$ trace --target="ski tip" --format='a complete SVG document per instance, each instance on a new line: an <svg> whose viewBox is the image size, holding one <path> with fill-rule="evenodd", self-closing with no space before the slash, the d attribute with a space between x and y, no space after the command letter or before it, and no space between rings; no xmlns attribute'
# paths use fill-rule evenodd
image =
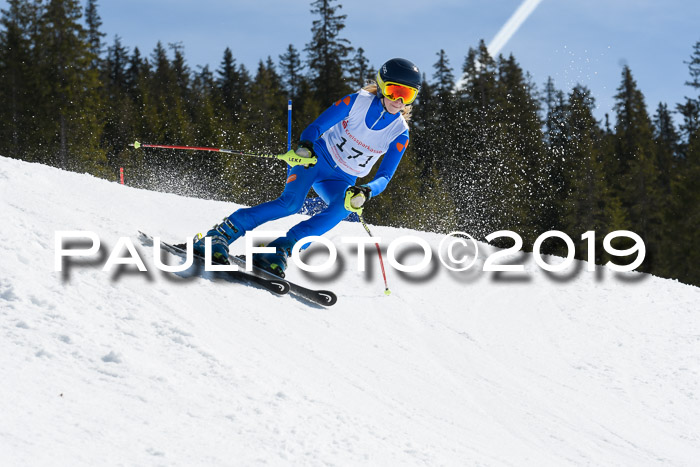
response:
<svg viewBox="0 0 700 467"><path fill-rule="evenodd" d="M324 306L328 307L334 305L337 301L337 296L333 292L325 290L316 291L316 295L321 299L317 303Z"/></svg>
<svg viewBox="0 0 700 467"><path fill-rule="evenodd" d="M269 283L272 287L276 287L278 289L274 292L280 295L284 295L289 293L291 288L289 283L283 280L270 280Z"/></svg>

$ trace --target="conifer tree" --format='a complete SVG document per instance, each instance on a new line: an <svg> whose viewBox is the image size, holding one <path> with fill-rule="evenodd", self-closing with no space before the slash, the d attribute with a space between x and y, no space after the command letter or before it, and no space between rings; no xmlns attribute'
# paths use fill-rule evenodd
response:
<svg viewBox="0 0 700 467"><path fill-rule="evenodd" d="M133 99L138 100L140 89L140 81L150 78L151 70L148 60L142 57L139 48L135 47L128 61L127 74L126 80L128 92Z"/></svg>
<svg viewBox="0 0 700 467"><path fill-rule="evenodd" d="M689 81L686 81L686 85L692 88L698 93L700 93L700 41L697 41L693 47L693 52L689 61L685 62L688 65L690 77Z"/></svg>
<svg viewBox="0 0 700 467"><path fill-rule="evenodd" d="M249 78L244 66L238 67L231 49L227 47L224 52L220 67L217 71L218 76L216 80L216 84L225 114L225 120L236 122L240 117L240 113L247 98L247 90Z"/></svg>
<svg viewBox="0 0 700 467"><path fill-rule="evenodd" d="M115 36L113 44L107 48L107 53L102 65L102 70L101 74L105 99L110 104L105 108L104 131L102 144L108 152L111 168L116 171L118 167L125 165L126 160L120 160L120 156L126 149L128 144L132 142L136 134L134 123L138 120L134 104L129 93L129 78L128 74L129 50L123 45L119 36Z"/></svg>
<svg viewBox="0 0 700 467"><path fill-rule="evenodd" d="M56 148L49 161L62 167L99 173L104 167L106 160L103 150L99 148L102 126L98 118L101 105L99 90L99 71L90 66L91 56L85 30L79 22L82 16L82 10L76 0L50 0L43 14L37 46L41 49L42 57L39 65L44 82L48 84L47 90L52 99L46 101L44 107L46 122L56 122L42 138L48 147Z"/></svg>
<svg viewBox="0 0 700 467"><path fill-rule="evenodd" d="M172 65L175 76L175 80L180 97L186 102L189 100L189 96L191 76L191 71L186 63L184 55L184 46L179 42L177 43L170 43L169 47L173 52L173 56Z"/></svg>
<svg viewBox="0 0 700 467"><path fill-rule="evenodd" d="M6 156L21 158L26 157L27 133L32 131L31 117L32 96L36 95L36 90L31 87L37 83L33 76L31 65L33 61L32 44L30 32L33 27L33 16L30 8L26 1L18 0L9 0L7 9L3 10L0 22L4 30L0 31L0 99L3 103L0 108L0 153Z"/></svg>
<svg viewBox="0 0 700 467"><path fill-rule="evenodd" d="M653 119L653 123L655 150L657 159L656 163L659 169L660 199L662 206L662 223L659 249L664 252L656 261L654 273L668 275L671 268L670 263L669 250L674 250L672 245L674 236L673 227L676 220L669 216L673 208L673 184L674 174L678 167L680 151L680 139L667 105L660 102Z"/></svg>
<svg viewBox="0 0 700 467"><path fill-rule="evenodd" d="M467 175L465 180L459 184L447 183L457 205L460 227L479 238L501 228L500 224L501 212L500 197L502 182L499 178L503 164L501 153L503 147L503 140L499 134L499 123L497 77L497 67L483 40L477 48L470 48L463 64L461 86L456 93L460 102L458 119L460 139L452 142L458 155L458 170ZM440 172L445 173L449 167Z"/></svg>
<svg viewBox="0 0 700 467"><path fill-rule="evenodd" d="M246 133L257 151L271 152L283 150L286 132L283 119L286 115L285 99L282 93L281 80L271 59L268 57L267 62L259 61L257 72L250 86L250 98L246 110L248 125Z"/></svg>
<svg viewBox="0 0 700 467"><path fill-rule="evenodd" d="M365 50L361 47L359 47L356 52L352 60L349 70L350 79L349 84L356 90L364 87L367 82L374 79L374 75L370 73L370 68L369 61L365 55Z"/></svg>
<svg viewBox="0 0 700 467"><path fill-rule="evenodd" d="M293 100L297 98L301 90L301 82L303 78L302 71L303 70L302 65L301 58L299 53L293 44L289 44L285 54L279 56L280 63L281 77L288 98Z"/></svg>
<svg viewBox="0 0 700 467"><path fill-rule="evenodd" d="M490 111L496 103L497 88L497 69L495 60L490 55L485 42L481 40L477 49L470 48L464 62L462 70L463 74L463 85L459 93L468 104L468 108L472 114L471 117L479 120L480 126L484 127L491 123L489 117L496 115L491 115Z"/></svg>
<svg viewBox="0 0 700 467"><path fill-rule="evenodd" d="M168 117L171 111L175 109L174 95L175 97L174 88L175 76L168 58L166 50L159 40L151 54L150 62L152 70L152 74L148 80L148 96L152 100L145 105L151 115L150 120L153 132L151 139L157 141L179 141L172 132L175 131L175 127L169 125L168 121Z"/></svg>
<svg viewBox="0 0 700 467"><path fill-rule="evenodd" d="M568 109L565 100L565 94L560 90L556 89L553 79L549 77L545 85L543 96L543 101L546 112L544 122L544 137L545 141L552 148L560 148L565 138L564 132L566 124L565 120ZM558 155L562 154L560 149L553 151Z"/></svg>
<svg viewBox="0 0 700 467"><path fill-rule="evenodd" d="M496 109L502 130L499 135L502 140L503 148L500 155L502 159L504 170L500 172L502 182L500 192L502 210L500 222L505 227L519 232L526 244L531 244L540 233L550 230L555 224L552 188L550 177L553 170L552 163L545 152L542 138L539 101L533 93L532 88L523 71L511 55L507 59L500 57L498 61L499 78L498 83L498 97Z"/></svg>
<svg viewBox="0 0 700 467"><path fill-rule="evenodd" d="M441 141L440 148L437 152L429 152L423 157L426 167L439 167L442 171L445 167L458 164L461 157L459 150L459 144L456 140L457 110L456 98L452 93L455 83L455 79L449 59L443 49L436 53L438 59L433 65L433 70L432 80L425 95L428 107L432 113L432 127L430 133L430 138L437 138ZM463 183L459 180L463 174L456 171L444 174L451 177L450 186L456 187Z"/></svg>
<svg viewBox="0 0 700 467"><path fill-rule="evenodd" d="M271 59L265 61L259 60L257 71L251 81L248 93L249 99L244 108L242 123L246 125L239 137L237 144L254 152L267 153L279 153L284 151L286 138L286 127L281 116L286 116L286 109L281 80ZM235 188L232 194L234 201L250 205L272 200L282 192L286 169L284 165L271 160L239 157L227 159L225 175L227 181Z"/></svg>
<svg viewBox="0 0 700 467"><path fill-rule="evenodd" d="M424 152L420 159L426 175L430 175L434 172L443 178L448 189L459 208L466 207L466 197L470 191L466 188L466 179L469 175L468 171L464 169L466 163L459 139L461 136L458 127L460 123L457 98L452 91L455 85L455 79L449 59L443 49L436 53L438 59L433 65L432 81L426 84L421 90L421 97L418 114L423 117L422 126L419 132L419 145L415 148Z"/></svg>
<svg viewBox="0 0 700 467"><path fill-rule="evenodd" d="M668 277L677 278L683 282L700 286L700 269L698 265L700 261L700 251L697 247L698 232L700 232L700 186L698 182L700 178L700 130L696 130L695 134L690 136L690 141L687 147L685 159L680 159L672 181L672 190L671 205L668 211L669 233L669 238L663 253L666 266L664 273Z"/></svg>
<svg viewBox="0 0 700 467"><path fill-rule="evenodd" d="M560 199L565 196L565 174L560 163L564 161L567 141L566 131L567 123L567 118L570 109L564 93L560 90L556 89L553 79L549 77L544 89L543 100L545 107L544 129L543 138L549 158L552 162L552 172L550 175L550 182L555 198Z"/></svg>
<svg viewBox="0 0 700 467"><path fill-rule="evenodd" d="M639 90L629 67L625 66L622 72L622 81L615 96L616 102L614 106L617 118L615 132L615 153L617 161L617 181L612 186L629 215L630 229L642 237L647 244L648 258L643 267L648 268L652 267L658 253L662 234L660 213L662 206L660 199L659 169L656 164L657 160L654 148L652 123L647 113L643 95Z"/></svg>
<svg viewBox="0 0 700 467"><path fill-rule="evenodd" d="M433 77L433 86L437 95L439 100L450 95L455 85L455 78L447 56L443 48L435 54L438 56L438 60L433 66L434 70Z"/></svg>
<svg viewBox="0 0 700 467"><path fill-rule="evenodd" d="M412 110L413 119L412 122L412 148L415 148L416 155L419 162L424 169L430 172L438 169L435 165L436 156L439 151L439 147L438 140L435 136L438 129L437 114L434 102L435 100L435 93L431 84L427 81L426 74L422 73L422 80L421 89L417 98L416 103Z"/></svg>
<svg viewBox="0 0 700 467"><path fill-rule="evenodd" d="M132 125L134 129L133 137L140 140L151 141L156 141L153 128L155 123L158 119L156 106L153 105L149 81L151 78L152 72L150 64L146 58L142 57L139 48L135 47L129 58L126 73L126 79L127 93L133 105L134 111L134 119ZM135 151L134 156L143 157L143 152Z"/></svg>
<svg viewBox="0 0 700 467"><path fill-rule="evenodd" d="M190 98L189 106L191 110L192 127L194 135L198 145L220 147L226 146L222 129L221 120L217 110L217 100L219 96L216 87L214 75L207 66L199 67L199 71L193 74L191 85L189 92ZM190 159L189 174L192 180L191 185L197 187L199 193L210 198L226 200L232 199L233 192L232 187L228 186L221 174L225 172L228 161L226 155L215 153L199 155Z"/></svg>
<svg viewBox="0 0 700 467"><path fill-rule="evenodd" d="M127 68L129 61L129 53L128 48L123 45L120 37L117 34L112 45L108 47L105 62L105 71L102 77L105 84L114 88L114 92L126 93L128 90L128 79Z"/></svg>
<svg viewBox="0 0 700 467"><path fill-rule="evenodd" d="M151 58L153 73L150 79L150 94L157 113L154 138L159 141L172 141L181 144L194 144L190 130L183 90L186 90L186 84L182 81L188 81L187 71L183 67L182 61L177 58L171 62L163 45L159 41L152 54Z"/></svg>
<svg viewBox="0 0 700 467"><path fill-rule="evenodd" d="M700 229L700 160L700 128L697 123L700 112L700 95L698 99L691 97L686 98L686 103L678 106L684 120L681 126L682 134L682 141L680 145L680 155L674 159L671 181L671 195L665 218L667 227L666 233L668 240L663 251L664 267L664 276L676 278L684 282L700 286L700 251L697 247L697 240ZM700 93L700 41L695 44L693 55L688 63L690 78L686 83L695 93Z"/></svg>
<svg viewBox="0 0 700 467"><path fill-rule="evenodd" d="M311 13L320 17L312 23L312 41L306 45L307 59L307 64L310 74L310 81L317 100L325 107L344 95L350 92L351 88L346 81L346 77L349 67L348 56L353 50L348 40L339 36L345 27L345 20L348 15L338 14L343 5L335 4L337 0L313 0Z"/></svg>
<svg viewBox="0 0 700 467"><path fill-rule="evenodd" d="M191 107L193 111L192 119L198 144L222 146L223 142L220 133L217 129L218 125L218 120L216 117L216 98L217 98L214 74L210 70L208 65L205 65L195 74L192 83L191 94L192 98Z"/></svg>
<svg viewBox="0 0 700 467"><path fill-rule="evenodd" d="M670 195L672 170L676 158L679 154L679 147L680 139L675 127L671 113L665 103L659 103L654 118L653 123L655 150L657 159L656 164L659 169L659 182L661 190L660 194L663 198L665 206L668 196Z"/></svg>
<svg viewBox="0 0 700 467"><path fill-rule="evenodd" d="M293 101L292 124L292 133L297 140L300 133L322 110L321 106L317 102L310 87L310 83L303 73L304 67L300 54L294 46L290 44L287 49L285 54L280 55L280 69L283 86L288 98Z"/></svg>
<svg viewBox="0 0 700 467"><path fill-rule="evenodd" d="M601 139L602 133L593 115L595 104L594 99L586 87L577 84L571 92L568 100L564 132L566 138L563 153L560 159L565 179L562 202L559 206L562 218L562 230L574 239L580 239L582 234L588 231L606 232L611 222L612 208L608 201L610 195L605 184L605 178L601 161ZM587 244L582 242L579 257L583 259L587 258ZM602 248L597 248L597 262L601 261Z"/></svg>
<svg viewBox="0 0 700 467"><path fill-rule="evenodd" d="M91 68L98 68L103 48L102 39L106 34L101 31L102 20L98 12L97 0L88 0L85 9L85 21L87 28L87 41L89 45L89 50L92 55Z"/></svg>
<svg viewBox="0 0 700 467"><path fill-rule="evenodd" d="M700 129L700 40L694 46L690 60L685 62L688 66L690 79L684 83L693 90L694 95L686 98L684 103L677 105L676 109L682 117L683 121L680 126L682 140L679 148L682 155L686 155L693 135Z"/></svg>

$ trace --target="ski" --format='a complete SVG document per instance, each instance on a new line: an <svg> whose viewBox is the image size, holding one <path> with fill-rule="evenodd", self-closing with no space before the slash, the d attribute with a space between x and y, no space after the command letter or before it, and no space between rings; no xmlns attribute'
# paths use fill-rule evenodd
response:
<svg viewBox="0 0 700 467"><path fill-rule="evenodd" d="M257 285L277 295L284 295L290 292L290 284L285 280L275 277L268 278L253 274L240 270L236 271L220 271L232 279L252 285ZM160 244L161 249L181 257L186 258L187 252L184 248L161 241ZM197 253L193 252L193 257L204 265L205 258ZM141 237L153 244L153 238L149 235L139 231Z"/></svg>
<svg viewBox="0 0 700 467"><path fill-rule="evenodd" d="M308 288L292 282L285 278L284 280L289 284L290 290L290 294L315 304L327 307L334 305L337 301L337 297L334 292L326 290L317 290ZM282 280L281 278L264 269L254 266L251 272L261 278L272 280ZM246 261L245 256L234 256L230 255L229 259L237 264L241 270L245 270L246 266Z"/></svg>

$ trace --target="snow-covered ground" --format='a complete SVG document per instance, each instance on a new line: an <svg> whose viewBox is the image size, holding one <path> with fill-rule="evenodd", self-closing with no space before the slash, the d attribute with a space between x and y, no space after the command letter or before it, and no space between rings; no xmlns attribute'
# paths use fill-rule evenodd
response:
<svg viewBox="0 0 700 467"><path fill-rule="evenodd" d="M385 297L374 248L367 248L368 273L357 272L356 255L340 237L366 235L359 223L343 223L328 234L344 259L335 273L314 279L291 265L289 279L334 290L340 298L333 308L312 307L289 296L276 297L262 290L208 277L183 278L155 269L152 248L138 242L138 229L174 242L207 228L235 209L235 205L139 190L87 176L0 157L0 462L3 466L192 465L630 465L698 465L700 458L700 289L637 273L616 274L602 267L594 274L579 262L577 271L556 275L546 274L525 254L525 274L490 274L480 270L489 248L481 243L479 260L470 273L453 274L433 259L431 273L401 274L390 267L387 278L394 294ZM54 271L55 231L95 231L102 242L99 255L66 263L64 272ZM150 272L143 273L131 266L104 273L101 267L120 237L131 237ZM373 226L383 245L406 234L422 236L436 250L442 236ZM270 223L264 230L285 230L301 216ZM405 264L419 260L415 253L404 254ZM308 261L325 259L319 252Z"/></svg>

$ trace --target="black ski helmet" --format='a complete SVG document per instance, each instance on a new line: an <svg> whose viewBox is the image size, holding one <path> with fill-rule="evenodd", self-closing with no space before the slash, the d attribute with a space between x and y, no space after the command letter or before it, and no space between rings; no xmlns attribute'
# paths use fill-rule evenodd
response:
<svg viewBox="0 0 700 467"><path fill-rule="evenodd" d="M381 66L377 75L380 80L384 82L393 82L412 87L420 91L422 81L421 74L417 66L411 61L401 58L392 58Z"/></svg>

